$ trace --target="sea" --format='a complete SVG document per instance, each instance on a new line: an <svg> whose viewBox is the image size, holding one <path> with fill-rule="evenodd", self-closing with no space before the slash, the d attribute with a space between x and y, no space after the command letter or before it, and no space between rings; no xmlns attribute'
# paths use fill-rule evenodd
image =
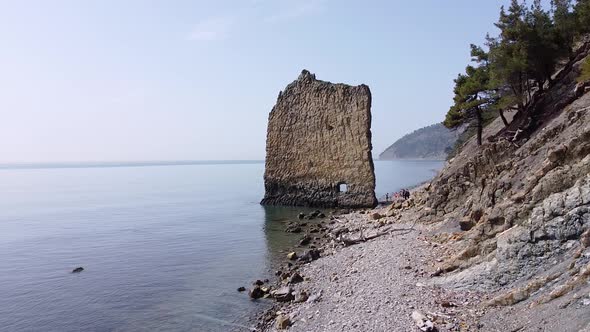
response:
<svg viewBox="0 0 590 332"><path fill-rule="evenodd" d="M297 214L306 209L290 207L263 207L259 203L264 193L263 179L264 163L259 161L208 161L203 162L35 164L16 164L0 165L0 331L77 332L82 331L248 331L253 325L250 318L270 306L267 300L250 300L247 294L236 291L239 286L249 287L257 279L270 278L285 258L285 252L298 242L299 235L284 233L286 223L297 218ZM430 180L443 165L443 161L375 161L376 193L380 196ZM85 268L81 273L71 273L77 267Z"/></svg>

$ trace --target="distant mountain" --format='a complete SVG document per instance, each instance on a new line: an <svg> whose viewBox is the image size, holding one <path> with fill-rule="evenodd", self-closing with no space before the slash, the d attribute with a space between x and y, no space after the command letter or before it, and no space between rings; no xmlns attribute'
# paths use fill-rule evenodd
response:
<svg viewBox="0 0 590 332"><path fill-rule="evenodd" d="M443 160L452 149L461 131L451 131L439 123L419 129L402 137L386 149L379 155L379 159L383 160L404 159L436 159Z"/></svg>

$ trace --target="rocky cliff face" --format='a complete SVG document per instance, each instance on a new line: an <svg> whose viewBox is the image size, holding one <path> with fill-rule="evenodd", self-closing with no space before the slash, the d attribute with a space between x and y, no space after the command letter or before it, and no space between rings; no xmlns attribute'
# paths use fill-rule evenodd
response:
<svg viewBox="0 0 590 332"><path fill-rule="evenodd" d="M505 129L498 119L485 130L486 143L479 148L473 141L469 142L460 154L451 160L425 191L416 195L421 211L421 220L439 224L441 232L433 237L453 249L440 265L437 282L451 287L496 290L505 292L489 302L493 305L510 305L534 297L534 304L545 303L585 287L587 295L590 269L590 82L576 82L582 61L590 55L590 41L578 48L577 54L555 77L554 83L544 92L535 96L534 106L525 113L515 115L509 127Z"/></svg>
<svg viewBox="0 0 590 332"><path fill-rule="evenodd" d="M280 93L276 104L270 112L267 135L265 179L265 196L261 203L272 205L289 205L331 207L371 207L376 205L374 169L371 152L371 93L367 85L353 86L325 82L316 79L314 75L304 70L296 81L290 84Z"/></svg>

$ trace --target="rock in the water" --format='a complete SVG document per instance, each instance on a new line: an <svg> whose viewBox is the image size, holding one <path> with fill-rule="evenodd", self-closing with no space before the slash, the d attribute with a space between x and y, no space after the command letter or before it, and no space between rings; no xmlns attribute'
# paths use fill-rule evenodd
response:
<svg viewBox="0 0 590 332"><path fill-rule="evenodd" d="M305 218L305 214L303 213L299 213L298 215L298 219L300 219L301 220Z"/></svg>
<svg viewBox="0 0 590 332"><path fill-rule="evenodd" d="M367 85L353 86L331 83L317 80L313 74L304 70L296 81L288 85L284 91L279 94L277 101L270 114L268 124L265 173L265 196L261 203L272 205L303 205L323 207L376 207L374 167L371 152L371 94Z"/></svg>
<svg viewBox="0 0 590 332"><path fill-rule="evenodd" d="M249 296L253 299L258 299L264 296L265 295L261 288L258 286L254 286L249 292Z"/></svg>
<svg viewBox="0 0 590 332"><path fill-rule="evenodd" d="M271 293L274 298L279 302L287 302L293 300L293 296L291 287L286 286L274 291Z"/></svg>
<svg viewBox="0 0 590 332"><path fill-rule="evenodd" d="M308 245L311 241L311 237L309 236L305 236L300 240L299 245L304 246Z"/></svg>
<svg viewBox="0 0 590 332"><path fill-rule="evenodd" d="M254 283L254 285L261 286L265 283L261 280L256 280Z"/></svg>
<svg viewBox="0 0 590 332"><path fill-rule="evenodd" d="M292 233L301 233L302 231L301 225L300 225L296 223L292 223L288 224L286 229L285 232Z"/></svg>
<svg viewBox="0 0 590 332"><path fill-rule="evenodd" d="M278 315L276 319L276 328L280 330L282 330L286 329L292 324L289 317L285 315Z"/></svg>
<svg viewBox="0 0 590 332"><path fill-rule="evenodd" d="M247 289L246 288L242 286L238 288L237 291L239 292L243 292Z"/></svg>
<svg viewBox="0 0 590 332"><path fill-rule="evenodd" d="M297 252L292 252L287 254L287 258L290 260L294 260L298 258L297 254L295 253Z"/></svg>
<svg viewBox="0 0 590 332"><path fill-rule="evenodd" d="M78 267L74 269L73 268L72 273L79 273L85 270L84 269L83 267Z"/></svg>

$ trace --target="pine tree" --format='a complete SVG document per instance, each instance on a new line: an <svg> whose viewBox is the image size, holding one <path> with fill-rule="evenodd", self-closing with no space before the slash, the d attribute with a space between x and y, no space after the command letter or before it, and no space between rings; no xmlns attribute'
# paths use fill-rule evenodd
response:
<svg viewBox="0 0 590 332"><path fill-rule="evenodd" d="M491 38L488 42L490 49L490 72L491 84L499 94L498 107L505 109L509 109L516 105L517 109L521 111L526 107L527 94L530 100L531 87L529 83L528 51L528 47L525 41L525 36L527 32L527 27L525 21L525 15L526 11L524 6L519 4L517 0L513 0L509 8L507 13L502 6L499 21L495 24L500 30L500 35L496 38Z"/></svg>
<svg viewBox="0 0 590 332"><path fill-rule="evenodd" d="M464 124L469 124L474 125L477 129L477 141L478 145L482 145L483 119L483 113L491 109L494 97L492 92L489 88L490 79L489 75L488 54L480 47L471 44L471 57L476 66L468 65L465 74L459 74L455 80L454 97L454 104L449 110L443 123L448 128L456 128Z"/></svg>
<svg viewBox="0 0 590 332"><path fill-rule="evenodd" d="M560 55L570 57L574 51L572 50L576 31L576 20L573 12L571 11L572 7L572 0L551 0L551 10L555 29L554 34L555 41L559 49L561 50Z"/></svg>
<svg viewBox="0 0 590 332"><path fill-rule="evenodd" d="M553 23L549 13L542 8L540 0L535 0L530 11L526 11L522 37L526 49L527 63L527 76L534 80L537 84L539 90L543 91L544 82L548 80L551 84L551 76L555 69L558 57L560 54L560 48L557 41L558 37Z"/></svg>
<svg viewBox="0 0 590 332"><path fill-rule="evenodd" d="M590 0L578 0L576 5L574 7L574 14L576 22L576 29L575 29L578 34L583 34L590 33Z"/></svg>

